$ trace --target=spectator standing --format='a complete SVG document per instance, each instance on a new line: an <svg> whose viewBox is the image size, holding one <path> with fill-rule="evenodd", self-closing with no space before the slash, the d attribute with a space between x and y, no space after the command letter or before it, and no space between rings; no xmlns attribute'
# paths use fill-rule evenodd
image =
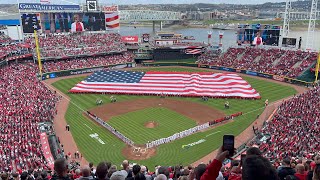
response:
<svg viewBox="0 0 320 180"><path fill-rule="evenodd" d="M92 175L91 174L91 170L89 166L84 166L82 170L81 169L82 176L77 180L93 180L94 179Z"/></svg>
<svg viewBox="0 0 320 180"><path fill-rule="evenodd" d="M96 169L96 180L109 180L109 178L107 176L108 170L109 168L106 162L103 162L99 163Z"/></svg>
<svg viewBox="0 0 320 180"><path fill-rule="evenodd" d="M283 166L279 167L278 171L278 175L280 179L281 180L285 180L285 177L288 175L293 175L295 174L295 170L292 168L291 168L290 164L291 164L289 159L285 158L287 159L285 159L282 161L282 165Z"/></svg>
<svg viewBox="0 0 320 180"><path fill-rule="evenodd" d="M54 163L54 170L55 172L51 179L52 180L69 180L71 179L67 176L68 170L68 164L66 160L67 159L61 158L59 159L57 159Z"/></svg>
<svg viewBox="0 0 320 180"><path fill-rule="evenodd" d="M307 176L307 172L305 172L305 168L303 164L297 164L296 167L296 173L293 175L299 180L306 180Z"/></svg>

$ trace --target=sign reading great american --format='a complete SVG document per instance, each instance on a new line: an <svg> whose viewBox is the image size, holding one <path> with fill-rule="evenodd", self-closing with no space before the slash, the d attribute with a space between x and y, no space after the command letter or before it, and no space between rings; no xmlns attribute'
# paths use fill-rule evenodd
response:
<svg viewBox="0 0 320 180"><path fill-rule="evenodd" d="M81 10L79 5L53 5L49 4L31 3L19 3L19 11L28 11L45 12L63 11L79 11Z"/></svg>

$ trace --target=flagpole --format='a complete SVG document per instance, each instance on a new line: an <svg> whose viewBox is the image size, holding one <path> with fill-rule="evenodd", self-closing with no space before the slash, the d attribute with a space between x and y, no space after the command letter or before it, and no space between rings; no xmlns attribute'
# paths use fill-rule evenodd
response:
<svg viewBox="0 0 320 180"><path fill-rule="evenodd" d="M42 78L42 67L40 53L39 44L38 39L37 30L34 30L35 41L36 45L36 52L38 63L40 77Z"/></svg>

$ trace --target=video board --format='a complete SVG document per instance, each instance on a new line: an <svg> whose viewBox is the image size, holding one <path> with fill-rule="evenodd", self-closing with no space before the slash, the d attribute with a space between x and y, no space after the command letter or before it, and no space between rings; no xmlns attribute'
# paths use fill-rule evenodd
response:
<svg viewBox="0 0 320 180"><path fill-rule="evenodd" d="M21 17L23 28L23 33L33 33L34 27L34 22L36 22L37 29L44 33L57 33L61 32L84 31L98 31L105 30L105 13L101 12L74 13L60 12L57 13L53 12L48 13L24 14L21 15ZM82 26L78 26L79 23Z"/></svg>
<svg viewBox="0 0 320 180"><path fill-rule="evenodd" d="M40 18L40 14L38 13L31 13L29 14L21 14L21 22L23 30L23 33L33 33L35 29L36 30L40 30L41 29Z"/></svg>
<svg viewBox="0 0 320 180"><path fill-rule="evenodd" d="M295 38L283 38L282 45L282 47L288 47L295 48L297 43L297 39Z"/></svg>
<svg viewBox="0 0 320 180"><path fill-rule="evenodd" d="M255 40L253 39L259 35L262 38L264 46L265 45L278 46L279 42L280 35L280 31L281 27L280 26L270 25L265 25L255 24L249 25L245 24L247 25L240 25L238 26L237 35L237 43L240 44L253 44L251 43Z"/></svg>

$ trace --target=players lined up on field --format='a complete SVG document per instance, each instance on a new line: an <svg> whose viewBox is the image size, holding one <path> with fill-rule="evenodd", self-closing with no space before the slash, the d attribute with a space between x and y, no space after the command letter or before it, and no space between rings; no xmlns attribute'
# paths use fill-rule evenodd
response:
<svg viewBox="0 0 320 180"><path fill-rule="evenodd" d="M121 133L115 129L110 125L106 122L101 119L95 115L91 113L88 111L87 110L88 115L99 124L106 128L108 130L119 138L124 142L129 145L133 146L134 144L134 142Z"/></svg>
<svg viewBox="0 0 320 180"><path fill-rule="evenodd" d="M173 135L169 137L165 138L163 138L156 140L146 143L146 147L149 148L155 147L165 143L168 143L177 139L185 137L193 134L199 131L206 129L210 127L209 122L206 123L192 128L191 128L187 130L181 131L183 132L176 133Z"/></svg>

